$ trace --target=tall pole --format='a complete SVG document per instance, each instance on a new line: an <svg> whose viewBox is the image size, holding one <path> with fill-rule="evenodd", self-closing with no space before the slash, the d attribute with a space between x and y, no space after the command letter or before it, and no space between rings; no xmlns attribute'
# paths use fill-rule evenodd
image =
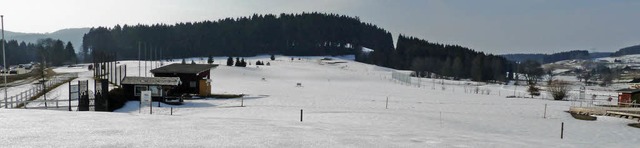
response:
<svg viewBox="0 0 640 148"><path fill-rule="evenodd" d="M154 49L153 46L149 49L148 56L147 54L150 63L149 64L149 70L152 69L153 69L153 55L152 57Z"/></svg>
<svg viewBox="0 0 640 148"><path fill-rule="evenodd" d="M148 50L147 45L145 42L144 55L145 64L144 62L145 65L144 69L146 69L144 71L145 75L144 75L146 78L147 74L147 48Z"/></svg>
<svg viewBox="0 0 640 148"><path fill-rule="evenodd" d="M158 51L158 49L159 48L155 47L152 53L152 55L151 55L153 60L151 61L153 61L152 64L153 65L151 69L157 68L156 62L157 58L156 55Z"/></svg>
<svg viewBox="0 0 640 148"><path fill-rule="evenodd" d="M151 55L151 60L152 58L151 62L152 60L151 67L150 69L154 69L155 65L155 59L156 61L155 56L156 51L157 53L157 47L156 47L152 50Z"/></svg>
<svg viewBox="0 0 640 148"><path fill-rule="evenodd" d="M2 42L3 60L3 72L5 72L4 77L4 92L5 108L7 108L7 74L8 74L7 71L6 66L7 68L6 61L5 43L4 32L4 30L3 15L0 15L0 21L2 29Z"/></svg>
<svg viewBox="0 0 640 148"><path fill-rule="evenodd" d="M154 61L153 53L155 50L156 49L152 47L150 50L149 55L149 61L150 59L149 67L150 65L149 70L153 69L154 65L153 67L153 59Z"/></svg>
<svg viewBox="0 0 640 148"><path fill-rule="evenodd" d="M138 65L139 63L138 68L139 66L138 70L139 68L139 76L141 76L141 49L140 51L141 44L142 43L138 42L138 62L139 60Z"/></svg>
<svg viewBox="0 0 640 148"><path fill-rule="evenodd" d="M46 76L45 74L46 66L46 58L43 54L43 58L42 73L42 92L44 93L43 97L44 99L45 110L47 107L47 99L46 94L47 96L46 85L46 78L45 80Z"/></svg>

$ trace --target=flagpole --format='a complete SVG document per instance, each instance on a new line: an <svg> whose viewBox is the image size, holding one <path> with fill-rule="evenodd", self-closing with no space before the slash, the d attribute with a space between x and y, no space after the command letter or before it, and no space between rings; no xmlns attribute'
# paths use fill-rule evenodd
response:
<svg viewBox="0 0 640 148"><path fill-rule="evenodd" d="M3 60L3 69L5 74L4 75L4 92L5 108L7 108L7 73L8 75L6 68L6 57L5 46L4 29L3 15L0 15L0 20L2 31L2 42Z"/></svg>

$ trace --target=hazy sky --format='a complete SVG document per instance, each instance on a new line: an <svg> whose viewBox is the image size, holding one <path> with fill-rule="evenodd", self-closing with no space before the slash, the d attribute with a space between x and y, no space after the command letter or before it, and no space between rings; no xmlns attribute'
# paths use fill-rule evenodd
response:
<svg viewBox="0 0 640 148"><path fill-rule="evenodd" d="M35 33L51 32L66 28L101 26L113 26L117 24L144 24L165 23L172 24L178 22L212 20L229 17L247 16L253 14L279 13L322 12L343 14L360 17L362 21L375 24L388 30L394 34L394 39L399 34L414 36L430 41L448 44L456 44L491 53L528 53L553 52L580 49L594 51L613 51L623 47L640 44L640 0L98 0L0 0L0 14L5 15L5 29L12 31Z"/></svg>

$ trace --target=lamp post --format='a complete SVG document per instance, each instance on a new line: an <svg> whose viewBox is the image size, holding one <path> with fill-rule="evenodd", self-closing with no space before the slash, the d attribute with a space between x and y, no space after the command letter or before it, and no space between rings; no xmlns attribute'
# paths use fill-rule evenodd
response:
<svg viewBox="0 0 640 148"><path fill-rule="evenodd" d="M4 92L5 108L7 108L7 81L6 58L5 45L4 30L3 15L0 15L0 20L2 31L2 42L3 60L3 72L5 72L4 77Z"/></svg>

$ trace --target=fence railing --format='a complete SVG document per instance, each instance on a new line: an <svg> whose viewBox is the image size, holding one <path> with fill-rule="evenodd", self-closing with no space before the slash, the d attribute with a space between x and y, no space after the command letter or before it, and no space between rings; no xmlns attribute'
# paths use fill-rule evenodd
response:
<svg viewBox="0 0 640 148"><path fill-rule="evenodd" d="M44 94L45 89L50 90L55 89L53 87L74 79L78 77L78 73L69 73L71 74L58 75L51 78L39 84L34 84L28 89L19 93L19 94L2 99L0 102L0 108L4 107L5 108L13 108L22 107L26 106L29 102L33 102L34 97ZM52 98L52 100L46 100L49 101L54 102ZM41 84L44 83L44 85Z"/></svg>

